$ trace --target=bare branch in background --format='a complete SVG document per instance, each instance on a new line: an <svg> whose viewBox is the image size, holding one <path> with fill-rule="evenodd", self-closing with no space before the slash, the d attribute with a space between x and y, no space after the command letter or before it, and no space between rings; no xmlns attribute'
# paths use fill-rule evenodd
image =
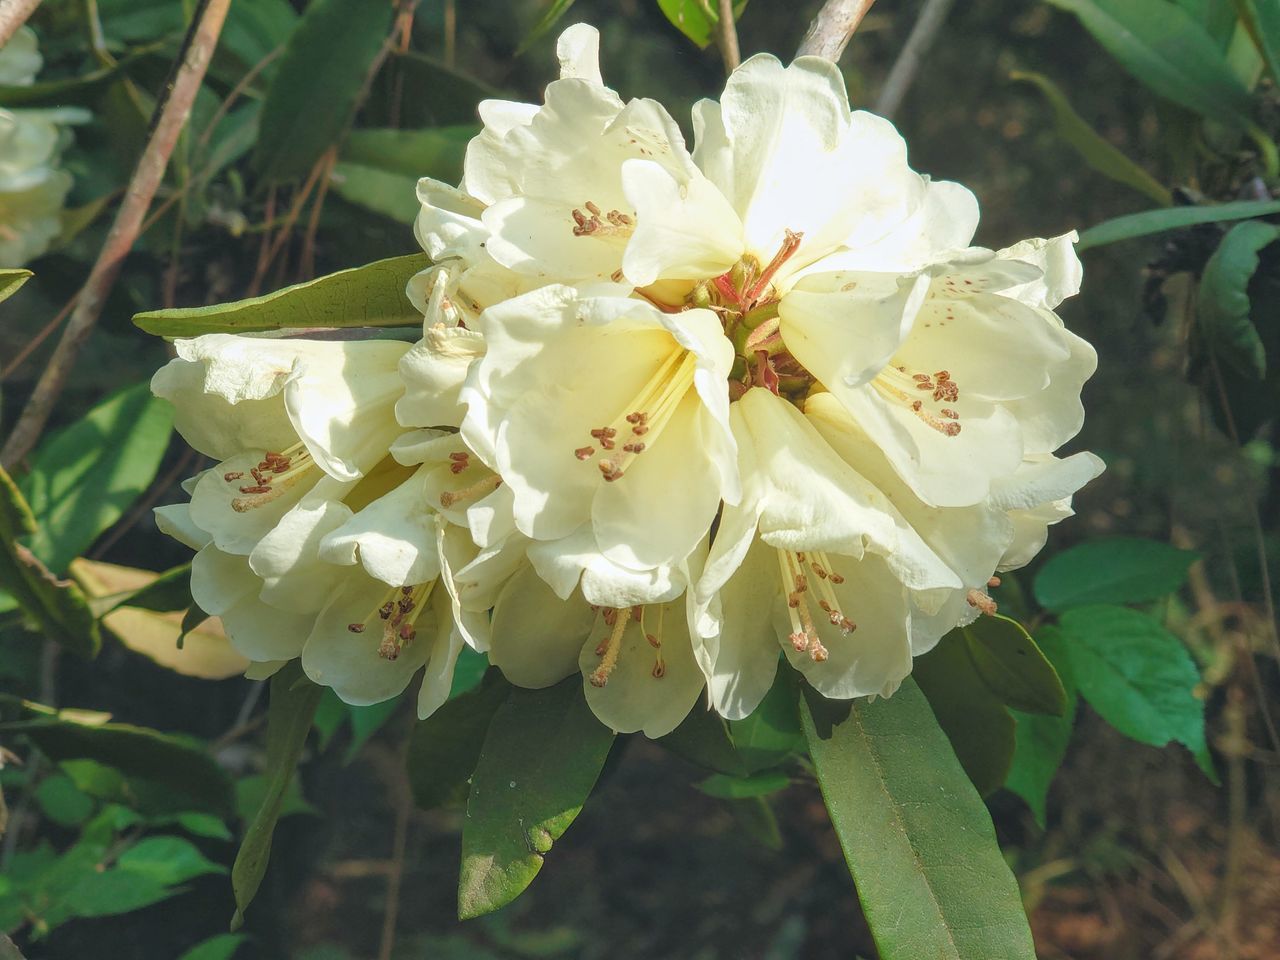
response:
<svg viewBox="0 0 1280 960"><path fill-rule="evenodd" d="M41 0L0 0L0 47L4 46L27 20L40 4Z"/></svg>
<svg viewBox="0 0 1280 960"><path fill-rule="evenodd" d="M884 84L874 109L877 114L891 119L901 104L914 79L925 54L936 39L955 0L925 0L924 5Z"/></svg>
<svg viewBox="0 0 1280 960"><path fill-rule="evenodd" d="M71 372L79 352L93 330L127 256L138 237L142 225L204 77L232 0L201 0L184 43L175 75L158 105L149 141L138 163L102 249L91 270L58 345L0 455L0 463L9 468L33 449Z"/></svg>
<svg viewBox="0 0 1280 960"><path fill-rule="evenodd" d="M839 59L854 32L875 0L827 0L811 23L797 51L797 56L813 55L823 57L834 62Z"/></svg>
<svg viewBox="0 0 1280 960"><path fill-rule="evenodd" d="M731 73L740 64L740 50L735 18L733 8L733 0L719 0L719 10L717 28L717 44L722 56L724 63L726 74Z"/></svg>

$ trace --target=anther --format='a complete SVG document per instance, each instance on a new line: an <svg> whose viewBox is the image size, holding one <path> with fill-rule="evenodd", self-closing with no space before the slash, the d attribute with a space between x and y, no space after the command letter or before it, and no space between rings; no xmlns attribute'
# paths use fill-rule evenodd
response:
<svg viewBox="0 0 1280 960"><path fill-rule="evenodd" d="M990 596L983 592L976 589L970 589L967 595L967 601L969 605L979 610L980 612L989 616L995 615L998 609L998 605Z"/></svg>
<svg viewBox="0 0 1280 960"><path fill-rule="evenodd" d="M603 459L598 462L598 466L606 482L613 482L619 479L623 476L623 471L611 460L607 459Z"/></svg>
<svg viewBox="0 0 1280 960"><path fill-rule="evenodd" d="M393 601L388 600L380 607L378 613L380 618L384 620L390 619L395 609L395 605Z"/></svg>
<svg viewBox="0 0 1280 960"><path fill-rule="evenodd" d="M813 637L808 649L809 655L812 661L819 663L824 662L829 658L829 651L821 642L817 637Z"/></svg>
<svg viewBox="0 0 1280 960"><path fill-rule="evenodd" d="M244 476L243 471L231 471L224 474L224 481L230 483L240 479Z"/></svg>
<svg viewBox="0 0 1280 960"><path fill-rule="evenodd" d="M995 588L1000 586L1002 582L1001 577L994 575L988 579L987 586L990 588Z"/></svg>
<svg viewBox="0 0 1280 960"><path fill-rule="evenodd" d="M658 658L655 662L653 669L652 667L651 676L655 679L661 679L665 676L666 670L665 660Z"/></svg>
<svg viewBox="0 0 1280 960"><path fill-rule="evenodd" d="M351 623L346 626L348 631L354 634L362 634L365 628L365 623Z"/></svg>
<svg viewBox="0 0 1280 960"><path fill-rule="evenodd" d="M590 446L586 446L574 449L574 454L577 459L581 461L585 461L589 459L594 455L595 451L594 447Z"/></svg>
<svg viewBox="0 0 1280 960"><path fill-rule="evenodd" d="M243 494L262 494L271 492L272 488L268 485L260 484L259 485L241 486L238 491ZM237 509L237 512L244 512L235 506L238 501L233 501L233 508Z"/></svg>
<svg viewBox="0 0 1280 960"><path fill-rule="evenodd" d="M637 454L643 452L646 447L645 442L631 442L624 445L622 449L626 452Z"/></svg>
<svg viewBox="0 0 1280 960"><path fill-rule="evenodd" d="M645 636L650 645L656 649L661 647L661 641L654 634L646 633Z"/></svg>
<svg viewBox="0 0 1280 960"><path fill-rule="evenodd" d="M402 643L407 644L413 641L416 636L416 631L413 625L409 623L404 623L399 627L398 636Z"/></svg>

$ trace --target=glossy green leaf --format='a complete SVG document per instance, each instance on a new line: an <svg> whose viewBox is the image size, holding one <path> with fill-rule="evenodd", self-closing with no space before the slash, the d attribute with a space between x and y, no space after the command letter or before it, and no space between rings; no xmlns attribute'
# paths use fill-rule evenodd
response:
<svg viewBox="0 0 1280 960"><path fill-rule="evenodd" d="M713 31L719 22L718 3L714 0L658 0L658 5L669 21L687 37L700 47L705 48L711 43ZM741 16L748 0L735 0L733 10L735 19Z"/></svg>
<svg viewBox="0 0 1280 960"><path fill-rule="evenodd" d="M246 939L242 934L225 933L213 937L198 944L182 954L179 960L231 960Z"/></svg>
<svg viewBox="0 0 1280 960"><path fill-rule="evenodd" d="M1035 960L1035 951L1016 882L1001 854L987 809L961 766L918 687L909 677L891 699L832 702L807 689L800 705L803 725L823 795L882 960Z"/></svg>
<svg viewBox="0 0 1280 960"><path fill-rule="evenodd" d="M1264 248L1280 238L1280 226L1255 220L1237 224L1227 233L1204 267L1197 293L1198 331L1207 348L1237 372L1253 380L1262 380L1266 374L1266 350L1252 318L1248 286L1259 265L1259 255Z"/></svg>
<svg viewBox="0 0 1280 960"><path fill-rule="evenodd" d="M1038 88L1048 102L1053 112L1057 133L1092 168L1110 179L1128 186L1146 195L1161 205L1168 206L1172 201L1171 192L1120 150L1094 130L1072 107L1066 96L1054 82L1042 74L1031 72L1015 71L1010 74L1011 79L1026 82Z"/></svg>
<svg viewBox="0 0 1280 960"><path fill-rule="evenodd" d="M47 438L37 449L30 471L19 484L40 527L28 544L52 570L60 573L123 515L151 484L170 441L173 412L170 404L153 396L147 382L120 390L93 408L81 419Z"/></svg>
<svg viewBox="0 0 1280 960"><path fill-rule="evenodd" d="M1011 768L1006 778L1005 787L1019 796L1026 802L1041 828L1046 825L1046 808L1048 791L1065 755L1073 732L1078 699L1069 671L1061 632L1052 625L1041 625L1037 631L1040 647L1057 671L1066 692L1066 707L1061 716L1013 712L1016 723L1015 738L1016 744Z"/></svg>
<svg viewBox="0 0 1280 960"><path fill-rule="evenodd" d="M962 630L969 656L978 674L989 689L1006 705L1027 712L1061 715L1066 706L1066 694L1058 674L1023 627L1014 620L998 615L981 617Z"/></svg>
<svg viewBox="0 0 1280 960"><path fill-rule="evenodd" d="M17 542L19 537L34 534L37 528L30 508L9 475L0 467L0 588L13 598L29 620L41 633L79 655L90 659L96 655L101 645L98 625L83 591L74 581L56 579L28 548Z"/></svg>
<svg viewBox="0 0 1280 960"><path fill-rule="evenodd" d="M1113 537L1085 542L1055 555L1040 569L1033 582L1033 591L1038 602L1044 607L1055 612L1086 605L1136 603L1159 599L1179 589L1185 581L1189 567L1199 558L1196 553L1176 548L1160 541L1122 537Z"/></svg>
<svg viewBox="0 0 1280 960"><path fill-rule="evenodd" d="M12 295L28 280L34 275L32 271L24 268L6 268L0 270L0 303Z"/></svg>
<svg viewBox="0 0 1280 960"><path fill-rule="evenodd" d="M496 669L491 669L477 687L449 700L428 718L417 723L410 738L406 763L409 781L416 804L424 810L465 800L469 781L475 770L489 725L495 713L508 697L511 687Z"/></svg>
<svg viewBox="0 0 1280 960"><path fill-rule="evenodd" d="M518 57L549 32L556 23L560 20L573 4L574 0L550 0L542 16L520 44L516 51Z"/></svg>
<svg viewBox="0 0 1280 960"><path fill-rule="evenodd" d="M351 120L371 66L388 35L395 7L387 0L312 0L288 41L266 95L261 114L259 138L253 160L254 169L269 183L304 177L325 151L336 144Z"/></svg>
<svg viewBox="0 0 1280 960"><path fill-rule="evenodd" d="M1224 222L1280 214L1280 201L1242 201L1213 205L1179 207L1148 211L1114 218L1082 231L1077 247L1079 252L1121 241L1144 237L1205 223Z"/></svg>
<svg viewBox="0 0 1280 960"><path fill-rule="evenodd" d="M1011 764L1015 746L1014 719L1004 704L984 681L970 656L963 630L947 634L933 650L915 660L912 674L927 699L938 724L947 736L958 760L980 794L985 796L1003 785Z"/></svg>
<svg viewBox="0 0 1280 960"><path fill-rule="evenodd" d="M1159 747L1175 740L1187 746L1198 759L1205 755L1204 703L1194 695L1201 677L1183 642L1150 616L1128 608L1102 605L1067 610L1059 620L1062 644L1073 681L1084 698L1109 723L1120 732L1140 742Z"/></svg>
<svg viewBox="0 0 1280 960"><path fill-rule="evenodd" d="M492 718L474 773L464 823L458 905L461 920L491 912L514 900L532 881L541 868L545 856L577 816L595 784L614 740L614 733L597 720L585 701L580 678L575 675L552 687L540 690L513 688Z"/></svg>
<svg viewBox="0 0 1280 960"><path fill-rule="evenodd" d="M714 774L695 785L698 790L708 795L722 799L738 800L765 796L783 790L791 784L791 778L785 774L777 772L763 772L744 777L736 777L723 774Z"/></svg>
<svg viewBox="0 0 1280 960"><path fill-rule="evenodd" d="M7 734L19 733L31 740L44 754L54 761L91 760L111 768L129 778L136 777L161 786L170 792L172 801L182 805L182 809L228 815L233 807L232 786L226 773L199 741L128 724L109 722L101 715L86 715L83 711L58 710L6 697L6 702L16 705L22 718L0 724L0 729Z"/></svg>
<svg viewBox="0 0 1280 960"><path fill-rule="evenodd" d="M1214 121L1245 127L1249 124L1252 107L1249 93L1229 69L1219 45L1186 11L1164 0L1050 0L1051 4L1075 14L1094 37L1125 69L1157 94Z"/></svg>
<svg viewBox="0 0 1280 960"><path fill-rule="evenodd" d="M84 822L94 811L95 805L91 797L79 789L71 778L64 774L59 773L48 777L41 781L35 792L35 797L45 817L62 827L72 827Z"/></svg>
<svg viewBox="0 0 1280 960"><path fill-rule="evenodd" d="M232 888L237 906L232 921L233 932L242 925L245 911L255 896L267 868L273 833L305 743L323 688L312 683L304 675L299 661L291 661L271 678L268 720L266 790L260 806L246 831L232 869Z"/></svg>
<svg viewBox="0 0 1280 960"><path fill-rule="evenodd" d="M378 261L341 271L255 298L203 307L152 311L136 314L132 321L145 332L168 337L190 337L214 332L241 333L292 328L337 328L420 325L421 316L403 293L406 282L430 263L423 253Z"/></svg>

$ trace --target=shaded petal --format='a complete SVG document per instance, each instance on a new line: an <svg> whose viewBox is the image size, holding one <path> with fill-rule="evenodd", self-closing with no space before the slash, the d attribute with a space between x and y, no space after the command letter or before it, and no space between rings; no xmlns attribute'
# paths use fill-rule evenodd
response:
<svg viewBox="0 0 1280 960"><path fill-rule="evenodd" d="M465 413L465 407L459 399L459 393L471 363L485 352L484 338L477 332L465 328L436 325L425 329L423 339L411 347L399 361L399 373L404 382L404 394L395 403L395 414L398 422L405 427L459 426Z"/></svg>
<svg viewBox="0 0 1280 960"><path fill-rule="evenodd" d="M437 543L438 514L427 500L424 490L425 473L420 469L410 478L354 514L343 524L326 535L320 545L320 557L331 564L348 565L361 564L368 575L390 586L406 586L428 582L439 574Z"/></svg>
<svg viewBox="0 0 1280 960"><path fill-rule="evenodd" d="M510 682L522 687L541 688L553 685L573 673L577 667L579 652L596 618L595 612L581 596L566 600L557 597L530 567L524 567L509 579L498 596L493 612L492 639L489 654L490 662L499 668Z"/></svg>

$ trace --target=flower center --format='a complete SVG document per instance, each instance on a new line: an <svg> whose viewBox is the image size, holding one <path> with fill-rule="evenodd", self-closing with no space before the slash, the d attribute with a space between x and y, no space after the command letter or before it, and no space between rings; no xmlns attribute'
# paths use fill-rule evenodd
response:
<svg viewBox="0 0 1280 960"><path fill-rule="evenodd" d="M856 630L856 624L842 612L832 585L844 584L844 577L835 571L824 551L794 552L779 549L777 553L792 630L788 638L794 648L799 652L806 652L816 662L826 661L830 653L819 637L810 603L814 601L822 616L845 637Z"/></svg>
<svg viewBox="0 0 1280 960"><path fill-rule="evenodd" d="M671 351L636 395L624 408L625 412L605 426L590 428L589 433L592 442L573 450L574 458L584 462L594 460L605 481L613 482L621 478L631 463L655 441L670 421L689 390L693 387L696 358L690 351L679 348Z"/></svg>
<svg viewBox="0 0 1280 960"><path fill-rule="evenodd" d="M267 452L257 466L250 469L248 476L251 481L240 485L238 489L241 496L232 499L231 506L236 512L243 513L265 505L278 497L306 476L316 465L310 454L302 443L298 442L281 452ZM243 471L230 471L223 474L224 481L230 483L247 478Z"/></svg>
<svg viewBox="0 0 1280 960"><path fill-rule="evenodd" d="M377 650L379 657L391 661L396 660L403 649L416 638L416 622L435 583L433 579L424 584L391 588L382 596L382 601L367 614L363 620L348 624L347 629L351 634L363 634L368 626L376 620L382 623L382 637Z"/></svg>
<svg viewBox="0 0 1280 960"><path fill-rule="evenodd" d="M912 372L904 365L888 365L872 380L872 384L886 399L906 405L924 423L946 436L953 437L961 433L960 414L947 404L954 403L959 399L959 386L945 369L934 373Z"/></svg>

